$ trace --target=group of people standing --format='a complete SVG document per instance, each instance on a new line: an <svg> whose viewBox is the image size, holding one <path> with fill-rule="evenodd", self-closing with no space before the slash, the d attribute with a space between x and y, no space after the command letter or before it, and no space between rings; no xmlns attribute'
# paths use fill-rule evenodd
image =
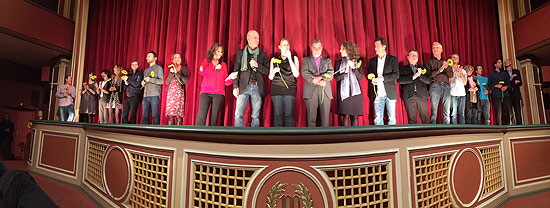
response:
<svg viewBox="0 0 550 208"><path fill-rule="evenodd" d="M301 74L304 80L303 95L307 112L308 127L316 126L319 116L322 126L329 126L330 105L333 95L330 82L335 78L339 121L343 126L358 126L358 117L363 115L363 90L359 82L365 77L369 80L368 97L373 103L375 125L383 125L386 111L389 125L396 124L397 83L399 84L410 124L416 124L419 114L422 124L437 123L440 101L444 124L490 124L489 94L491 96L497 124L509 125L511 111L515 117L515 124L521 124L521 95L518 87L522 85L519 70L512 69L510 60L497 59L494 64L496 70L483 78L483 66L460 66L460 55L455 53L448 60L442 57L443 46L437 42L432 43L433 57L423 66L418 64L420 54L413 48L407 55L408 64L400 67L397 58L387 53L387 41L378 36L373 43L377 55L365 64L355 43L347 41L342 42L340 49L341 58L333 66L331 58L322 56L323 44L318 38L310 44L311 56L304 57L300 66L298 57L291 54L289 39L283 38L279 41L279 52L270 59L265 52L259 49L259 33L253 29L247 33L247 45L237 52L233 73L229 74L227 65L221 59L224 53L222 44L215 43L208 49L207 56L200 65L199 74L203 77L199 99L199 108L196 119L196 125L217 125L219 112L224 104L226 86L233 85L233 94L236 98L234 126L239 127L245 126L244 121L246 106L251 102L251 127L259 126L262 101L265 96L265 75L271 80L271 99L274 108L274 127L294 127L294 105L297 94L297 79ZM136 115L140 100L142 100L142 124L150 124L149 112L154 124L160 124L159 107L163 84L167 85L166 115L169 119L169 124L181 124L185 111L185 86L189 80L188 68L182 65L181 53L171 55L172 63L168 65L169 73L165 78L163 68L156 64L157 54L151 50L146 57L148 67L141 73L139 61L133 61L128 72L119 65L114 65L113 74L106 69L101 72L102 81L97 81L95 73L91 71L82 86L80 112L84 121L93 122L95 111L99 111L99 123L136 123ZM64 86L58 87L57 94L62 121L65 111L69 113L69 121L74 114L73 104L76 94L71 78L67 75ZM427 115L430 106L432 115Z"/></svg>

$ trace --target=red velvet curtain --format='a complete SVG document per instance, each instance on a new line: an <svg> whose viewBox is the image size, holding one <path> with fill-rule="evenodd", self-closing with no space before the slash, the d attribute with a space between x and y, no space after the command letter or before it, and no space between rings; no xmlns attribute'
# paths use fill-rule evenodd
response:
<svg viewBox="0 0 550 208"><path fill-rule="evenodd" d="M246 46L246 32L252 28L260 32L260 48L270 56L278 52L278 40L283 37L290 39L291 49L300 59L311 54L308 47L312 40L318 38L323 41L325 56L330 56L334 62L340 58L339 49L342 41L347 40L355 42L365 60L375 56L373 41L377 35L388 39L388 53L398 57L401 65L407 64L406 56L409 49L416 48L421 55L421 63L431 58L431 42L440 41L444 48L443 54L446 58L455 51L461 55L461 65L483 65L486 75L493 70L492 60L500 56L500 47L496 1L462 0L305 0L301 1L287 0L226 0L210 1L188 0L117 0L113 1L91 1L89 17L85 69L99 72L103 69L112 69L115 64L121 64L128 69L132 60L139 60L142 71L147 65L145 59L147 51L153 50L159 54L158 61L167 75L172 53L180 52L185 63L189 68L190 80L186 87L186 104L184 125L194 125L198 108L202 77L198 75L198 66L206 56L207 48L216 41L224 45L224 60L232 71L237 50ZM233 126L235 99L232 95L232 90L229 86L226 90L225 106L222 111L220 125ZM296 126L306 126L306 110L302 97L303 79L300 75L294 117ZM261 115L261 126L272 126L273 113L270 95L270 83L268 80ZM364 116L360 117L359 125L370 125L374 114L366 92L370 85L366 78L361 81L364 94ZM396 111L398 124L407 124L406 113L403 103L399 99ZM331 126L338 126L336 100L332 100L331 113ZM161 110L161 124L168 123L165 116L166 92L163 91ZM250 122L249 108L244 122ZM332 87L337 88L334 81Z"/></svg>

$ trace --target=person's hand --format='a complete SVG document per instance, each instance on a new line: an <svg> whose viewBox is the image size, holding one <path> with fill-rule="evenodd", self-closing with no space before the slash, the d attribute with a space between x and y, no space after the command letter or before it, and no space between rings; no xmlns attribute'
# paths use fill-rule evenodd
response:
<svg viewBox="0 0 550 208"><path fill-rule="evenodd" d="M326 81L322 80L320 80L318 84L320 86L324 87L326 85Z"/></svg>
<svg viewBox="0 0 550 208"><path fill-rule="evenodd" d="M496 83L495 88L501 88L504 87L500 84L497 84Z"/></svg>
<svg viewBox="0 0 550 208"><path fill-rule="evenodd" d="M511 82L514 78L515 76L516 78L517 74L512 74L511 78L510 76L510 80Z"/></svg>
<svg viewBox="0 0 550 208"><path fill-rule="evenodd" d="M113 86L109 88L109 91L115 91L117 89Z"/></svg>
<svg viewBox="0 0 550 208"><path fill-rule="evenodd" d="M519 80L515 80L515 84L519 84L521 82Z"/></svg>
<svg viewBox="0 0 550 208"><path fill-rule="evenodd" d="M278 67L276 67L273 69L274 73L280 72L280 68Z"/></svg>
<svg viewBox="0 0 550 208"><path fill-rule="evenodd" d="M444 63L443 61L443 65L440 69L439 72L441 72L446 68L449 66L449 62L445 61Z"/></svg>
<svg viewBox="0 0 550 208"><path fill-rule="evenodd" d="M252 61L251 59L249 63L251 67L258 68L258 62L257 61L252 59Z"/></svg>
<svg viewBox="0 0 550 208"><path fill-rule="evenodd" d="M239 94L239 88L234 88L233 90L233 94L235 98L238 98Z"/></svg>
<svg viewBox="0 0 550 208"><path fill-rule="evenodd" d="M420 76L421 76L422 72L423 71L419 70L413 75L413 80L414 80Z"/></svg>
<svg viewBox="0 0 550 208"><path fill-rule="evenodd" d="M128 77L128 76L125 75L121 77L122 80L127 81Z"/></svg>
<svg viewBox="0 0 550 208"><path fill-rule="evenodd" d="M220 65L222 64L217 64L215 67L216 70L220 70L222 66Z"/></svg>
<svg viewBox="0 0 550 208"><path fill-rule="evenodd" d="M478 89L479 88L476 87L472 88L472 92L473 90L474 92L478 90Z"/></svg>
<svg viewBox="0 0 550 208"><path fill-rule="evenodd" d="M320 77L314 77L312 81L313 84L318 85L318 84L322 79L322 77L318 76Z"/></svg>
<svg viewBox="0 0 550 208"><path fill-rule="evenodd" d="M150 77L144 77L144 80L145 82L149 82L150 81Z"/></svg>
<svg viewBox="0 0 550 208"><path fill-rule="evenodd" d="M290 59L292 59L292 56L290 50L286 51L286 53L282 55Z"/></svg>
<svg viewBox="0 0 550 208"><path fill-rule="evenodd" d="M176 73L176 71L174 67L170 67L170 72L172 73Z"/></svg>
<svg viewBox="0 0 550 208"><path fill-rule="evenodd" d="M238 72L234 72L230 74L229 74L228 78L233 79L233 80L237 78L238 76Z"/></svg>
<svg viewBox="0 0 550 208"><path fill-rule="evenodd" d="M503 86L501 89L503 91L505 91L509 88L507 86Z"/></svg>
<svg viewBox="0 0 550 208"><path fill-rule="evenodd" d="M488 92L490 91L486 90L485 89L484 94L488 94Z"/></svg>
<svg viewBox="0 0 550 208"><path fill-rule="evenodd" d="M142 80L141 83L142 86L145 86L146 83L145 80Z"/></svg>
<svg viewBox="0 0 550 208"><path fill-rule="evenodd" d="M69 95L66 91L64 94L64 97L70 96Z"/></svg>

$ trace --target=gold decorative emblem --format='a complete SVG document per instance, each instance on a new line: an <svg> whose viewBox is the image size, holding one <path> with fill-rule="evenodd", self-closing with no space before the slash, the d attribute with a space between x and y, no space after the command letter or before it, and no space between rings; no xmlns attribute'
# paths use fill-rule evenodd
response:
<svg viewBox="0 0 550 208"><path fill-rule="evenodd" d="M282 198L282 208L286 208L287 206L290 208L294 208L296 199L299 204L301 204L303 208L313 208L313 201L310 193L306 186L301 183L297 184L292 184L295 188L295 195L284 194L285 188L288 184L284 183L280 183L278 180L272 188L268 195L266 204L266 208L277 208L277 201ZM298 208L300 207L298 204Z"/></svg>

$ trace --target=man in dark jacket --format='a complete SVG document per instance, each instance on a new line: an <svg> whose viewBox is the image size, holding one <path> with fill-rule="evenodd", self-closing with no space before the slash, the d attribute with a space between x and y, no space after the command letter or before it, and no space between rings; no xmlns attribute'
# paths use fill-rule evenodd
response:
<svg viewBox="0 0 550 208"><path fill-rule="evenodd" d="M509 91L510 89L511 103L510 114L511 120L514 124L518 125L522 125L521 105L521 101L522 97L521 95L520 88L518 87L522 86L522 80L519 69L513 69L512 67L512 63L510 59L506 59L504 62L506 70L505 70L508 74L510 77L510 86Z"/></svg>
<svg viewBox="0 0 550 208"><path fill-rule="evenodd" d="M417 49L413 49L408 52L407 58L410 64L400 67L399 78L397 81L400 85L402 98L404 102L407 113L408 121L409 124L417 124L417 114L419 114L423 125L430 123L428 111L430 104L428 98L428 90L427 85L431 83L431 78L427 72L426 67L418 65L419 55Z"/></svg>
<svg viewBox="0 0 550 208"><path fill-rule="evenodd" d="M268 74L269 70L269 64L267 54L259 49L259 32L252 30L247 33L247 44L244 49L240 49L237 53L236 60L233 71L238 72L238 76L233 83L233 94L237 99L235 113L235 127L244 127L244 114L249 100L251 100L252 114L252 120L251 127L258 127L261 107L265 89L263 76Z"/></svg>
<svg viewBox="0 0 550 208"><path fill-rule="evenodd" d="M374 44L377 56L374 57L369 60L369 65L367 77L372 83L375 89L369 91L370 100L374 100L375 119L374 120L375 125L384 125L384 109L387 109L389 121L388 122L389 125L396 125L396 113L395 115L397 96L397 92L396 81L399 77L399 69L397 57L390 55L386 53L387 43L385 39L381 37L377 37Z"/></svg>

